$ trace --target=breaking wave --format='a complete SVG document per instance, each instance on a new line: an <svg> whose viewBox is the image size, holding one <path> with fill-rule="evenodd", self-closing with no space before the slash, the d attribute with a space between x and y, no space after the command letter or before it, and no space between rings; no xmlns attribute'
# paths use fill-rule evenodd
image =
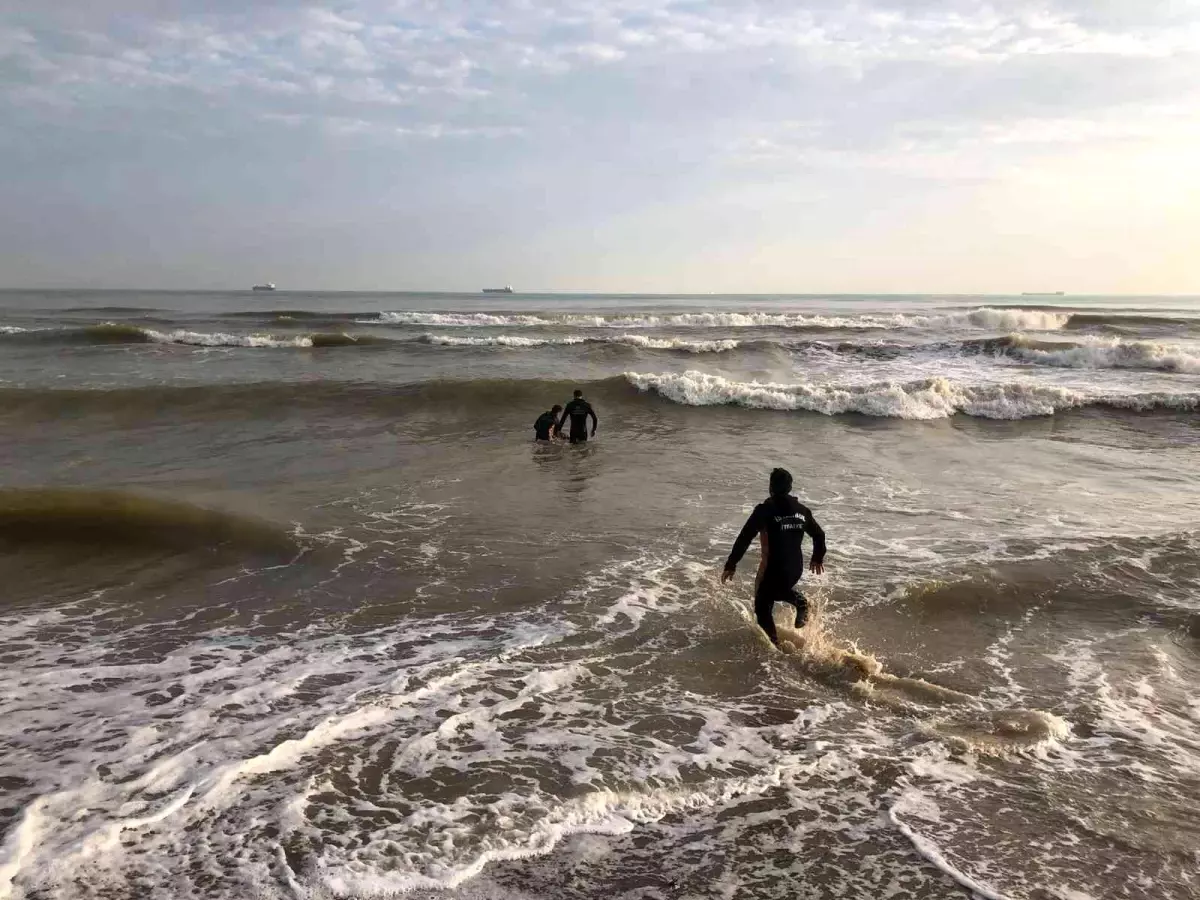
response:
<svg viewBox="0 0 1200 900"><path fill-rule="evenodd" d="M732 339L695 341L678 338L654 338L643 335L627 334L610 337L594 337L576 336L537 338L509 335L487 336L459 336L427 334L419 338L421 342L437 346L470 347L534 348L549 346L569 346L583 344L600 344L621 345L642 349L685 351L695 353L724 352L738 348L740 342Z"/></svg>
<svg viewBox="0 0 1200 900"><path fill-rule="evenodd" d="M938 419L960 414L995 419L1020 419L1091 407L1136 412L1192 412L1200 410L1200 393L1095 393L1037 384L1028 381L970 384L939 377L903 382L781 384L737 381L695 371L681 373L644 374L633 372L588 383L533 379L438 379L413 383L359 382L259 382L211 385L72 389L0 388L0 416L36 419L97 414L131 426L144 419L203 417L221 419L248 417L262 420L332 414L352 417L377 416L393 419L418 409L513 410L541 407L549 398L568 397L573 389L583 387L594 402L624 406L651 392L679 404L698 407L728 405L774 410L807 411L828 415L851 413L904 419Z"/></svg>
<svg viewBox="0 0 1200 900"><path fill-rule="evenodd" d="M1200 372L1200 351L1172 344L1116 338L1087 337L1075 341L1047 340L1023 334L1011 334L1003 337L920 344L907 344L884 341L845 341L838 343L817 340L785 343L786 348L797 351L818 351L887 360L911 355L928 356L992 356L1049 367L1092 369L1116 368L1190 374Z"/></svg>
<svg viewBox="0 0 1200 900"><path fill-rule="evenodd" d="M640 335L631 335L627 334L616 338L612 342L645 349L684 350L691 352L723 352L737 348L741 343L736 340L728 339L724 340L692 341L674 338L661 339L651 338Z"/></svg>
<svg viewBox="0 0 1200 900"><path fill-rule="evenodd" d="M1121 368L1183 373L1200 373L1200 354L1186 350L1180 346L1141 340L1093 339L1085 343L1056 343L1030 341L1022 336L1014 334L1000 350L1006 356L1040 365L1069 368Z"/></svg>
<svg viewBox="0 0 1200 900"><path fill-rule="evenodd" d="M910 315L906 314L835 316L766 312L704 312L607 316L579 314L548 316L530 314L478 313L447 313L412 311L385 312L372 319L357 319L358 323L406 326L466 327L558 327L562 326L633 329L671 327L706 328L775 328L805 330L859 330L955 327L1000 330L1050 331L1064 328L1072 314L1026 309L1000 309L984 307L973 310L939 315Z"/></svg>
<svg viewBox="0 0 1200 900"><path fill-rule="evenodd" d="M650 391L680 404L695 406L736 405L750 408L809 411L829 415L856 413L872 416L919 420L942 419L958 414L994 419L1023 419L1091 406L1143 411L1162 409L1193 411L1200 407L1200 394L1089 394L1076 390L1027 382L966 384L940 377L908 382L884 382L869 384L783 384L735 381L696 371L681 374L671 373L656 374L625 373L626 380L640 391Z"/></svg>
<svg viewBox="0 0 1200 900"><path fill-rule="evenodd" d="M103 323L79 328L29 329L12 326L0 326L0 335L25 338L37 342L104 345L109 344L171 344L204 347L277 348L314 348L359 345L380 345L396 343L386 338L372 335L354 335L336 332L286 336L217 332L201 332L182 329L162 331L124 323Z"/></svg>
<svg viewBox="0 0 1200 900"><path fill-rule="evenodd" d="M566 346L584 343L589 339L581 337L547 338L534 338L506 335L479 337L466 336L460 337L444 335L426 334L417 339L422 343L438 346L459 347L535 348L549 346Z"/></svg>
<svg viewBox="0 0 1200 900"><path fill-rule="evenodd" d="M928 324L961 325L986 329L1009 331L1050 331L1059 330L1066 326L1071 318L1071 314L1027 309L1000 309L983 307L969 312L940 317L929 317Z"/></svg>
<svg viewBox="0 0 1200 900"><path fill-rule="evenodd" d="M549 319L534 315L512 315L477 313L391 312L385 312L373 319L357 319L358 324L383 324L452 327L545 326L561 324L563 320Z"/></svg>
<svg viewBox="0 0 1200 900"><path fill-rule="evenodd" d="M169 332L160 332L148 329L143 332L146 342L211 347L275 348L292 347L306 348L316 346L311 336L284 337L256 334L209 333L180 330Z"/></svg>

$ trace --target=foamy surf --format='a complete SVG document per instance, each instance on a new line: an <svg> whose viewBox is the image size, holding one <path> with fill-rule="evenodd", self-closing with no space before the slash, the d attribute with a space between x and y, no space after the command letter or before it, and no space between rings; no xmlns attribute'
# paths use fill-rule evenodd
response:
<svg viewBox="0 0 1200 900"><path fill-rule="evenodd" d="M435 346L458 347L494 347L523 349L553 346L569 346L586 342L587 338L577 337L549 338L535 338L512 335L503 335L482 337L468 336L461 337L448 335L425 334L420 337L420 342Z"/></svg>
<svg viewBox="0 0 1200 900"><path fill-rule="evenodd" d="M1008 896L963 871L948 860L941 849L932 841L924 837L908 824L902 816L912 808L913 802L905 796L887 811L888 819L912 845L915 851L929 863L959 885L971 892L972 896L989 900L1011 900ZM928 804L922 804L922 809L926 808Z"/></svg>
<svg viewBox="0 0 1200 900"><path fill-rule="evenodd" d="M804 330L861 330L955 328L1009 331L1053 331L1062 329L1071 319L1070 313L980 307L969 311L930 315L907 314L817 315L804 313L754 312L708 312L624 314L620 315L574 314L465 313L422 311L386 311L371 319L358 319L359 323L405 326L462 327L523 327L540 328L562 326L602 328L650 329L667 327L736 329L769 328Z"/></svg>
<svg viewBox="0 0 1200 900"><path fill-rule="evenodd" d="M1194 374L1200 373L1200 353L1180 346L1142 340L1106 339L1094 338L1082 343L1058 347L1042 343L1035 346L1027 346L1021 336L1017 335L1008 349L1004 351L1005 355L1034 364L1064 368L1121 369L1139 369L1153 371Z"/></svg>
<svg viewBox="0 0 1200 900"><path fill-rule="evenodd" d="M283 336L264 333L208 332L182 328L169 330L160 330L127 323L107 322L80 327L44 328L31 329L12 326L0 327L0 334L16 337L25 335L30 342L47 343L110 345L133 344L170 344L211 348L316 348L361 345L379 346L394 343L388 339L374 335L355 335L344 332L317 332L303 335Z"/></svg>
<svg viewBox="0 0 1200 900"><path fill-rule="evenodd" d="M692 406L734 405L758 409L813 412L828 415L855 413L878 417L918 420L944 419L959 414L982 418L1012 420L1052 415L1058 412L1092 406L1134 410L1170 409L1192 410L1200 406L1200 393L1152 394L1092 393L1028 381L968 384L941 377L913 381L864 384L812 383L793 384L742 382L694 370L683 373L646 374L626 371L624 378L640 391L651 391L677 403Z"/></svg>
<svg viewBox="0 0 1200 900"><path fill-rule="evenodd" d="M1070 723L1051 713L1039 710L1017 709L978 710L946 719L939 719L925 726L927 733L959 749L997 756L1002 756L1031 751L1040 752L1070 737L1072 730Z"/></svg>
<svg viewBox="0 0 1200 900"><path fill-rule="evenodd" d="M627 334L609 337L584 336L580 335L557 337L528 337L517 335L464 336L425 334L419 340L430 345L453 347L496 347L512 349L521 349L589 344L610 345L622 345L639 349L678 351L694 353L718 353L736 349L741 342L732 339L714 340L690 340L682 338L657 338L635 334Z"/></svg>
<svg viewBox="0 0 1200 900"><path fill-rule="evenodd" d="M863 700L908 712L914 709L962 707L964 711L938 717L922 725L919 733L939 739L953 748L1001 757L1029 751L1041 752L1071 736L1071 724L1051 713L1039 710L989 708L980 697L919 677L894 675L876 655L838 638L826 620L824 591L806 591L809 601L808 616L802 629L776 621L780 653L798 665L805 675L844 689ZM744 621L765 638L746 607L740 607Z"/></svg>
<svg viewBox="0 0 1200 900"><path fill-rule="evenodd" d="M361 324L409 325L447 327L498 327L515 326L538 327L556 324L556 320L536 315L497 314L487 313L447 313L412 311L382 312L377 318L356 320Z"/></svg>
<svg viewBox="0 0 1200 900"><path fill-rule="evenodd" d="M143 331L147 339L152 343L175 344L206 347L277 348L310 348L314 346L313 338L309 336L300 336L289 338L282 338L269 335L253 334L210 333L181 330L163 332L147 329Z"/></svg>

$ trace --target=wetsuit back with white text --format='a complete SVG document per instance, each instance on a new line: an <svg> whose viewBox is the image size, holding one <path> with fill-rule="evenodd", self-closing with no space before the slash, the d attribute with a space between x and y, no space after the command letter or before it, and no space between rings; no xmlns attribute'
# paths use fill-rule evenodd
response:
<svg viewBox="0 0 1200 900"><path fill-rule="evenodd" d="M756 507L745 524L725 565L726 570L735 570L756 534L765 533L767 564L756 593L755 602L756 619L772 641L777 643L777 635L772 613L774 602L784 602L796 606L796 628L802 627L807 616L807 604L803 596L794 589L804 572L803 538L806 533L813 539L813 564L822 564L826 551L825 534L809 509L791 495L771 497Z"/></svg>
<svg viewBox="0 0 1200 900"><path fill-rule="evenodd" d="M597 418L593 409L585 399L575 398L566 404L560 424L569 418L571 425L569 435L570 443L586 442L588 438L587 421L590 416L595 424Z"/></svg>

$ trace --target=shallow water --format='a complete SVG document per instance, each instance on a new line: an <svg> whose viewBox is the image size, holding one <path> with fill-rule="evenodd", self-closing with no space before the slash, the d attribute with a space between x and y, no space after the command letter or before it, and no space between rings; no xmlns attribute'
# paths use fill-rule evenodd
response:
<svg viewBox="0 0 1200 900"><path fill-rule="evenodd" d="M7 589L0 604L0 897L369 897L400 891L464 898L721 897L1188 897L1200 892L1200 550L1199 489L1200 303L1178 299L1063 299L1074 307L1036 309L1017 298L693 298L51 293L0 293L0 579ZM755 628L749 606L754 551L731 589L718 586L717 571L773 465L786 465L831 538L827 574L805 583L820 618L776 652ZM599 439L587 447L533 445L532 420L580 385L600 413Z"/></svg>

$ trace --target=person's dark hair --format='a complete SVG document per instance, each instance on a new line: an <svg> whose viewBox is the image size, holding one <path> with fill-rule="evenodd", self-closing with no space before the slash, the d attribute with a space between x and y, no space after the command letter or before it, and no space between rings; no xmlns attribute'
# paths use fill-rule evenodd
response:
<svg viewBox="0 0 1200 900"><path fill-rule="evenodd" d="M769 487L771 496L786 496L791 492L793 484L793 479L791 474L787 470L780 468L774 468L770 474Z"/></svg>
<svg viewBox="0 0 1200 900"><path fill-rule="evenodd" d="M578 399L583 397L583 391L578 389L577 388L574 392L574 397Z"/></svg>
<svg viewBox="0 0 1200 900"><path fill-rule="evenodd" d="M561 405L556 404L551 408L551 412L556 413L561 412L563 408Z"/></svg>

